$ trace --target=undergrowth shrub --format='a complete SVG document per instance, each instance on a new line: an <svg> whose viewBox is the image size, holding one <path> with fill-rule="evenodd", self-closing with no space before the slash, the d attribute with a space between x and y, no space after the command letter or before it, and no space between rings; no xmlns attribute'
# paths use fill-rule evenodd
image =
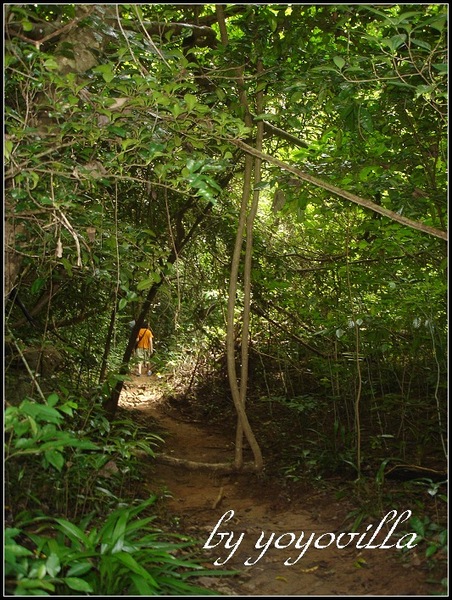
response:
<svg viewBox="0 0 452 600"><path fill-rule="evenodd" d="M91 407L84 414L73 401L62 401L57 394L51 394L43 403L27 398L18 406L7 406L5 413L5 465L6 487L5 573L7 595L72 595L79 593L90 595L179 595L211 593L187 580L217 573L202 567L191 556L194 541L180 535L168 535L154 524L156 516L150 513L158 496L136 499L130 483L138 477L142 458L155 456L154 447L163 440L158 435L140 430L136 423L126 418L110 421L99 411Z"/></svg>
<svg viewBox="0 0 452 600"><path fill-rule="evenodd" d="M191 578L219 573L204 569L187 554L194 542L181 536L165 534L153 525L154 516L139 518L141 513L152 506L157 497L153 496L133 507L122 507L112 512L100 525L93 522L92 516L85 518L77 525L63 518L35 517L25 514L20 515L17 527L8 528L5 533L5 572L7 593L17 595L70 595L77 591L87 595L174 595L209 594L213 593L187 581Z"/></svg>

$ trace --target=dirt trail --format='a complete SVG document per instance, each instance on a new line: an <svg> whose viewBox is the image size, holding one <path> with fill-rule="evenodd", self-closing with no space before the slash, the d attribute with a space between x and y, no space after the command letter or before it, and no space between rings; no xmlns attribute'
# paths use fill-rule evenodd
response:
<svg viewBox="0 0 452 600"><path fill-rule="evenodd" d="M345 532L341 542L344 546L350 538L346 529L341 528L349 508L344 501L338 502L323 491L312 491L304 497L291 498L287 490L280 487L263 474L222 475L208 470L191 470L158 463L147 476L151 488L167 489L171 496L167 502L168 512L174 515L177 531L199 540L201 555L205 557L204 565L209 568L238 569L241 575L230 577L203 577L198 583L223 595L343 596L356 595L390 596L405 595L430 595L438 590L426 582L428 575L422 566L417 547L403 553L394 549L356 549L357 536L346 548L338 548L335 541L340 532ZM191 420L180 407L173 407L160 396L154 376L136 380L126 385L120 399L120 407L137 411L140 418L155 420L167 439L163 451L168 455L199 462L230 462L234 455L234 431L215 431ZM395 521L383 527L372 544L381 544ZM398 537L409 530L401 523L387 544L395 544ZM273 533L272 543L259 559L264 549L254 547L259 538L264 547ZM379 525L376 521L364 540L366 544ZM313 533L312 541L301 558L296 560ZM212 549L203 548L212 533L211 543ZM361 534L366 533L367 523L358 528ZM213 535L215 526L223 516L223 522ZM331 534L319 539L317 549L313 544L323 534ZM234 533L232 538L228 535L220 538L219 533ZM304 536L296 550L295 545L304 531ZM224 566L213 565L219 559Z"/></svg>

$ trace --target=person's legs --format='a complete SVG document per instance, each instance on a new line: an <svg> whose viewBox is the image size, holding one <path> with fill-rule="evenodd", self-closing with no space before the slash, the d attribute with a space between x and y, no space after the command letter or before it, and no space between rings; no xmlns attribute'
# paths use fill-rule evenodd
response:
<svg viewBox="0 0 452 600"><path fill-rule="evenodd" d="M144 349L140 348L137 348L136 352L138 359L137 369L138 371L138 376L141 376L142 372L143 359Z"/></svg>
<svg viewBox="0 0 452 600"><path fill-rule="evenodd" d="M143 366L144 366L145 375L146 373L149 377L152 374L150 358L150 350L142 348L137 348L136 352L138 360L137 367L138 372L137 375L141 377Z"/></svg>
<svg viewBox="0 0 452 600"><path fill-rule="evenodd" d="M146 361L145 366L148 377L149 376L152 374L151 368L150 355L150 351L148 348L146 351Z"/></svg>

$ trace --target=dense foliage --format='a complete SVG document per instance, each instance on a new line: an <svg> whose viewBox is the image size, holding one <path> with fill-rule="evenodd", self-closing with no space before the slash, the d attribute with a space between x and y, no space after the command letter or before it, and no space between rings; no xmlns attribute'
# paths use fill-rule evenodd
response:
<svg viewBox="0 0 452 600"><path fill-rule="evenodd" d="M298 447L285 448L281 435L282 473L321 476L348 466L360 477L363 465L374 473L388 459L443 471L446 459L447 310L447 202L447 124L446 5L60 5L19 5L5 6L5 204L6 390L8 407L7 498L13 509L11 539L22 531L51 489L57 489L47 513L59 514L58 535L69 537L72 552L86 552L115 526L117 513L87 541L67 519L89 519L92 500L102 498L100 515L123 499L124 488L114 489L112 505L105 487L89 489L69 476L68 462L80 461L82 472L100 473L111 456L119 463L127 446L139 448L103 415L106 405L114 415L123 380L127 377L135 330L130 334L128 321L149 319L156 338L156 367L182 381L186 393L218 386L227 392L219 410L230 411L224 358L231 263L241 213L250 220L250 206L241 202L246 157L252 161L259 126L263 132L261 173L253 182L253 195L259 202L253 228L253 257L250 290L248 413L251 421L278 404L295 416L300 428ZM26 543L10 570L24 580L15 593L31 592L43 567L56 579L35 588L61 594L61 585L84 592L121 593L113 582L99 584L89 574L85 559L80 557L80 571L61 574L67 555L32 572ZM147 578L124 559L123 566L131 571L128 590L134 593L186 593L174 570L163 561L162 578ZM237 290L234 307L234 339L238 364L245 334L241 323L247 286ZM27 534L39 550L52 543L33 532ZM155 533L135 543L139 554ZM101 455L88 444L98 444L103 434ZM58 555L58 537L50 555ZM47 477L33 477L43 467ZM126 521L142 510L132 509ZM79 499L69 507L67 497Z"/></svg>

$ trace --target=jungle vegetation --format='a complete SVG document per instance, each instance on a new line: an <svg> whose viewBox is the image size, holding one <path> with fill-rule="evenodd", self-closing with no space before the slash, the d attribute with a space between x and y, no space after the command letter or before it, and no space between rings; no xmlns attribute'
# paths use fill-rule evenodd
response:
<svg viewBox="0 0 452 600"><path fill-rule="evenodd" d="M272 414L279 455L278 477L318 480L335 471L357 481L368 476L382 480L387 464L415 467L427 487L445 479L447 448L447 4L322 5L280 4L171 5L165 4L6 4L4 8L5 233L4 246L7 551L9 591L17 594L81 592L85 593L184 594L195 569L187 558L175 564L167 556L188 540L163 540L158 556L150 556L147 544L160 536L146 516L156 498L137 504L127 497L127 482L136 478L137 449L153 457L160 438L118 417L118 400L129 373L136 332L149 319L156 338L155 367L188 396L203 391L206 414L231 419L237 431L233 469L244 468L243 444L252 449L251 468L259 472L265 467L268 443L260 418ZM288 445L278 426L278 408L299 425L298 443ZM119 467L118 477L100 481L102 470L113 457ZM118 551L118 543L132 545L136 554ZM97 556L99 544L109 549Z"/></svg>

